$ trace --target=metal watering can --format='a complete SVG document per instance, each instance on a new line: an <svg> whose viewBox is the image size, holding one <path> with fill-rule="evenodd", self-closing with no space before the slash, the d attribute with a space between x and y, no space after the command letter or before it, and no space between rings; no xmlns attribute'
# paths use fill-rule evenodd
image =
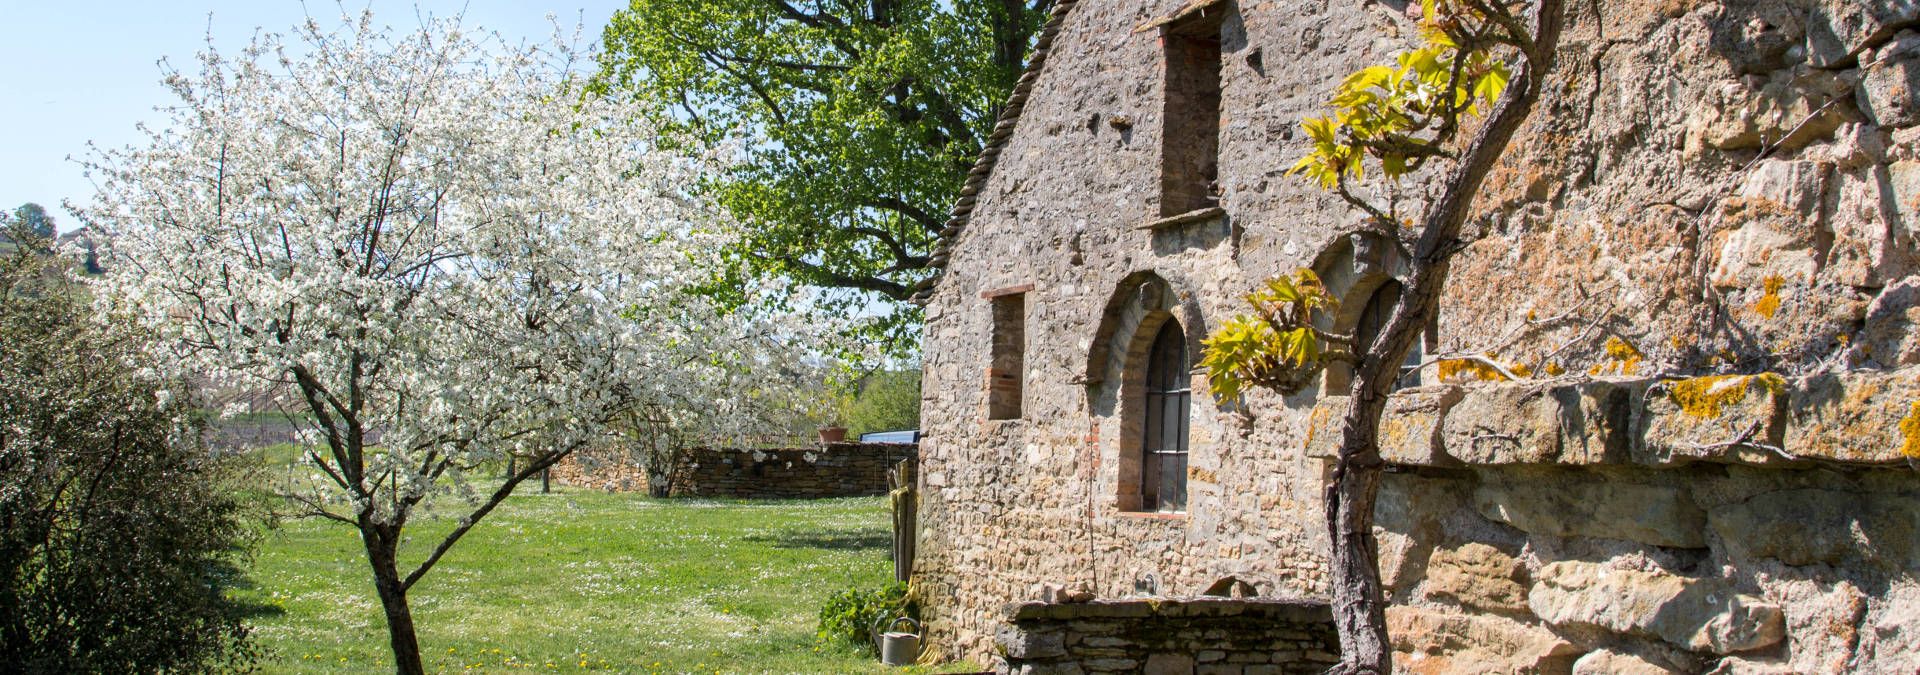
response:
<svg viewBox="0 0 1920 675"><path fill-rule="evenodd" d="M918 658L923 648L920 623L911 618L903 616L888 621L886 616L881 616L871 630L883 664L891 666L903 666L912 665ZM901 632L894 630L902 621L909 625L909 632Z"/></svg>

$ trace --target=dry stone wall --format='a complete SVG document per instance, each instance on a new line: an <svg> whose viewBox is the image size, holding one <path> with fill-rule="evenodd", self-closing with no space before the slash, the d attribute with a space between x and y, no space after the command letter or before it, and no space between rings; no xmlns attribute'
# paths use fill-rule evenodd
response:
<svg viewBox="0 0 1920 675"><path fill-rule="evenodd" d="M880 495L888 492L887 470L902 461L915 458L918 446L907 444L833 443L811 448L765 449L692 448L679 455L669 476L668 496L719 498L819 498ZM565 484L614 491L641 491L649 488L648 473L639 463L618 458L569 459L555 467L555 478Z"/></svg>
<svg viewBox="0 0 1920 675"><path fill-rule="evenodd" d="M1920 135L1914 93L1920 71L1920 7L1905 0L1628 0L1570 4L1566 34L1541 102L1483 189L1428 349L1488 355L1535 381L1500 384L1458 364L1393 401L1387 443L1401 465L1381 494L1382 561L1394 586L1393 631L1403 666L1418 672L1911 672L1920 666L1920 570L1914 553L1920 392L1912 387L1920 357ZM1157 593L1192 596L1228 575L1253 582L1263 596L1325 597L1321 429L1338 414L1338 390L1317 383L1290 397L1257 391L1238 406L1208 401L1196 377L1185 514L1123 511L1127 460L1141 428L1129 381L1142 336L1175 319L1193 351L1262 279L1309 265L1354 309L1401 266L1392 243L1347 234L1360 219L1336 198L1284 172L1308 147L1297 127L1353 69L1386 61L1411 42L1410 2L1246 1L1224 4L1217 211L1171 222L1160 219L1164 48L1156 31L1134 29L1179 10L1187 0L1083 1L1068 14L990 178L967 198L971 211L927 308L918 582L934 647L949 656L988 660L1004 604L1066 586L1103 598L1129 597L1150 577ZM1001 421L986 414L993 306L981 293L1027 286L1022 415ZM1418 179L1398 187L1403 210L1416 211L1432 186Z"/></svg>

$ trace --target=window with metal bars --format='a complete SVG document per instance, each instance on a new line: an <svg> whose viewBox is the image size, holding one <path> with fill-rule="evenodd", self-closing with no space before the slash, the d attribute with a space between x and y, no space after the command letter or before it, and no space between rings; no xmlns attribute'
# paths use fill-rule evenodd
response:
<svg viewBox="0 0 1920 675"><path fill-rule="evenodd" d="M1189 454L1188 444L1191 397L1190 365L1184 333L1177 320L1168 319L1159 330L1150 349L1145 387L1145 412L1144 437L1142 443L1141 504L1143 511L1182 512L1186 510L1186 483Z"/></svg>

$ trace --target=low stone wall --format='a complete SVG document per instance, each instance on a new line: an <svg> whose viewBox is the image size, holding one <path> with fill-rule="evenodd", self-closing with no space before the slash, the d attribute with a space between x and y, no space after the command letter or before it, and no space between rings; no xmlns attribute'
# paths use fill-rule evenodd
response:
<svg viewBox="0 0 1920 675"><path fill-rule="evenodd" d="M1004 675L1027 675L1137 672L1152 675L1265 675L1320 673L1338 663L1338 638L1327 604L1301 600L1211 598L1175 599L1154 598L1067 603L1028 602L1008 605L1006 621L994 638L1000 658L994 670Z"/></svg>
<svg viewBox="0 0 1920 675"><path fill-rule="evenodd" d="M679 458L669 475L669 497L747 498L819 498L882 495L888 491L886 471L900 461L917 457L917 446L910 444L880 444L838 443L809 448L767 449L691 448ZM582 462L571 459L555 467L555 478L566 484L609 490L647 490L647 472L632 461L609 460Z"/></svg>

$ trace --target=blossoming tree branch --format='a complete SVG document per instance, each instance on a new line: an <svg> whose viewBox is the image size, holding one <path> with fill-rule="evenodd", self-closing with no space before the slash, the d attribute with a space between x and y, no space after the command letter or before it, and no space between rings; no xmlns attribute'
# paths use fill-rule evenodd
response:
<svg viewBox="0 0 1920 675"><path fill-rule="evenodd" d="M684 431L700 425L751 424L755 401L781 398L786 374L810 353L809 328L780 316L722 312L683 290L698 284L732 234L691 189L708 165L658 150L649 116L630 103L583 95L578 64L591 62L558 38L552 46L507 48L498 37L435 20L412 32L392 32L363 15L332 30L310 21L290 38L266 33L232 58L208 48L194 72L166 78L178 101L140 147L98 152L89 167L102 188L100 205L81 214L111 241L112 272L100 285L100 311L145 326L165 339L154 363L220 382L265 384L283 393L310 422L303 447L312 474L284 488L306 513L356 528L385 613L398 672L423 672L407 594L468 532L525 481L639 414ZM442 537L407 546L406 528L436 498L462 498L457 524ZM508 463L514 468L503 482L470 480L476 469Z"/></svg>

